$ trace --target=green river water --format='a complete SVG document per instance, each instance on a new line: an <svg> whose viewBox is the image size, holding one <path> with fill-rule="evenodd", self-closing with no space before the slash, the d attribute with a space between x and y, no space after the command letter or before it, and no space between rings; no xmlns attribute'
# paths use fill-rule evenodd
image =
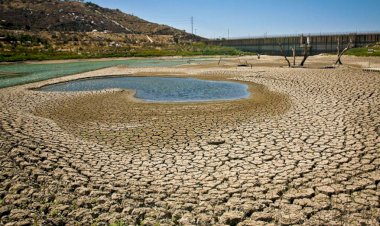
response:
<svg viewBox="0 0 380 226"><path fill-rule="evenodd" d="M0 65L0 88L9 87L34 82L46 80L53 78L86 72L114 66L124 65L128 67L172 67L190 63L203 63L215 60L211 58L182 58L180 59L139 59L117 60L93 61L86 61L59 63L34 64L22 63Z"/></svg>

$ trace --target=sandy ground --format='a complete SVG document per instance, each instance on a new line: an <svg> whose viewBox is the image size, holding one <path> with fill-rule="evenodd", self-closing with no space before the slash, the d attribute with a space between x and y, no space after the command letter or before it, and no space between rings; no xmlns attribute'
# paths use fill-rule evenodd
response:
<svg viewBox="0 0 380 226"><path fill-rule="evenodd" d="M253 58L234 58L204 65L189 65L172 68L138 68L116 67L0 90L0 225L25 225L34 223L46 225L103 224L123 222L127 225L258 225L380 225L380 73L363 71L359 68L364 67L369 58L343 57L344 66L334 69L319 69L324 65L331 65L335 57L325 56L312 57L305 68L286 68L281 57L262 56L260 60ZM70 93L48 93L30 90L47 84L94 76L131 75L178 75L220 80L234 80L248 84L253 95L244 100L203 103L147 103L133 99L133 92L116 90ZM238 63L247 60L253 67L235 67ZM380 65L380 60L372 58L372 65ZM214 145L208 143L222 140L224 144Z"/></svg>

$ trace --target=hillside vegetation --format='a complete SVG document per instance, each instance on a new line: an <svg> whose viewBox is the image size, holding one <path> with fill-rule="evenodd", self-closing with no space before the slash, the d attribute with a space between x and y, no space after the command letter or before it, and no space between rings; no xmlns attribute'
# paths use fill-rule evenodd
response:
<svg viewBox="0 0 380 226"><path fill-rule="evenodd" d="M0 30L0 61L48 60L49 59L66 59L89 58L118 57L137 57L160 56L184 56L207 55L239 55L243 53L231 47L211 46L206 45L201 42L187 42L175 43L172 36L153 35L149 38L155 42L147 41L146 35L134 35L118 33L114 34L107 34L96 32L37 32L39 33L32 32Z"/></svg>

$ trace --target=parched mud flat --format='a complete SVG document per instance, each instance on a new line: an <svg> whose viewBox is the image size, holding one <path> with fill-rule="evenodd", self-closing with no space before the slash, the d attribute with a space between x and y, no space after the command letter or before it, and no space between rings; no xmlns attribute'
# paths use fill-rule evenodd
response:
<svg viewBox="0 0 380 226"><path fill-rule="evenodd" d="M146 68L142 69L112 68L38 83L0 90L0 146L1 150L0 199L0 223L10 225L23 223L52 224L102 224L123 222L128 225L142 224L147 225L278 225L378 225L380 213L380 76L376 73L365 73L359 70L342 68L333 70L257 67L252 69L238 68ZM45 93L27 89L50 83L91 76L130 74L150 75L154 73L189 76L207 79L232 79L248 83L253 94L250 99L207 103L184 103L178 104L147 103L135 100L130 91L115 90L77 93Z"/></svg>

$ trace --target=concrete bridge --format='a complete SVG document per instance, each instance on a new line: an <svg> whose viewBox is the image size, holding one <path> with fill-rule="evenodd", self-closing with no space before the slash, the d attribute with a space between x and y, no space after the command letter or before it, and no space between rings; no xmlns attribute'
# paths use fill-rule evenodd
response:
<svg viewBox="0 0 380 226"><path fill-rule="evenodd" d="M352 33L330 34L308 34L285 36L258 37L254 38L221 39L219 39L206 41L206 43L214 45L227 46L234 47L241 50L262 54L273 55L281 55L281 51L279 45L280 42L288 56L292 54L291 48L296 48L296 55L302 55L303 53L305 43L310 45L310 54L314 55L322 53L337 53L337 46L339 45L340 50L344 49L348 45L350 38L352 41L353 47L363 47L380 41L380 32L374 32L372 33Z"/></svg>

